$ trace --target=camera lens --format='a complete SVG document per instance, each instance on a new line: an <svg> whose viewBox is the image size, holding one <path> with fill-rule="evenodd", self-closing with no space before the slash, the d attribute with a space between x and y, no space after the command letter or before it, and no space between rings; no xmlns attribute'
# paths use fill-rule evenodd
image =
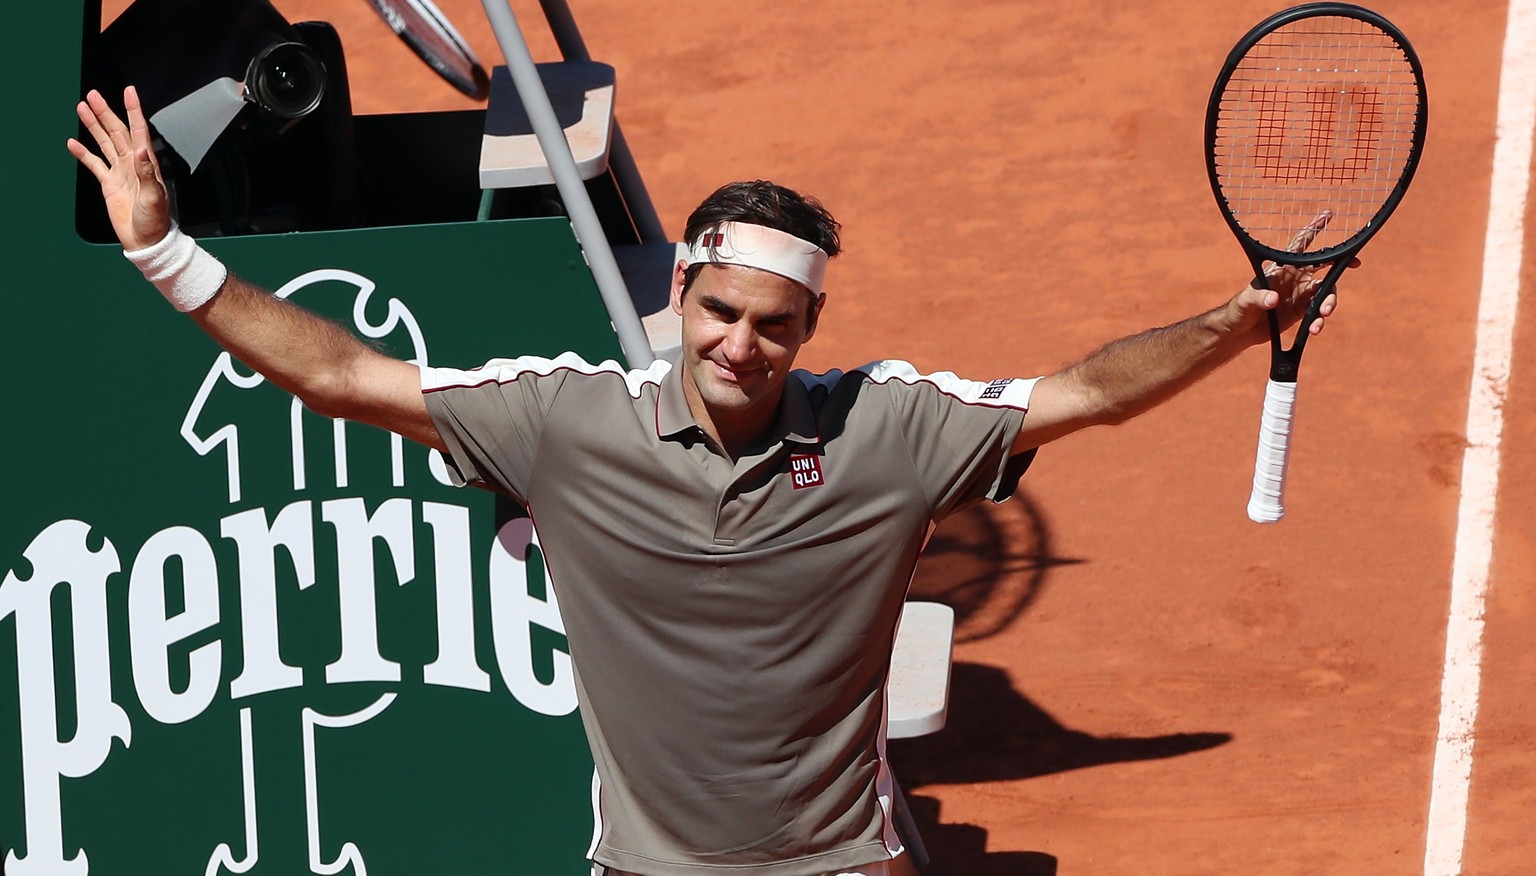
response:
<svg viewBox="0 0 1536 876"><path fill-rule="evenodd" d="M247 94L263 110L284 118L297 118L306 115L318 106L324 94L326 82L325 68L312 49L302 43L286 42L272 45L262 50L251 62L246 79Z"/></svg>

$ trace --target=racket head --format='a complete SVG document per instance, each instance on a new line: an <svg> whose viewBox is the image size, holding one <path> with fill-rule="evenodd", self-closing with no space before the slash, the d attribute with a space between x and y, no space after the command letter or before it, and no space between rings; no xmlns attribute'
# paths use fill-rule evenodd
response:
<svg viewBox="0 0 1536 876"><path fill-rule="evenodd" d="M1394 211L1417 170L1427 127L1427 94L1420 60L1402 31L1378 13L1352 4L1319 1L1280 11L1254 27L1234 46L1214 84L1207 110L1205 133L1208 177L1224 218L1257 265L1264 260L1301 266L1338 262L1357 251ZM1296 246L1297 232L1328 210L1326 225L1306 245Z"/></svg>
<svg viewBox="0 0 1536 876"><path fill-rule="evenodd" d="M464 94L476 100L484 100L489 93L489 77L463 38L431 0L368 0L369 4L401 39L424 61L443 78Z"/></svg>

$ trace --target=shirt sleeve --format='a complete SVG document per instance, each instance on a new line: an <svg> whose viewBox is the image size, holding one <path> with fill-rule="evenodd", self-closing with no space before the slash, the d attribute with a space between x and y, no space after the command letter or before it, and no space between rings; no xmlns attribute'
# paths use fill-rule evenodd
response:
<svg viewBox="0 0 1536 876"><path fill-rule="evenodd" d="M1034 450L1012 456L1012 446L1024 419L1037 379L1004 378L987 382L962 379L949 372L921 375L909 363L891 360L870 367L872 382L886 388L898 426L905 438L915 470L930 500L935 520L983 497L999 503L1013 494L1022 475L1034 456Z"/></svg>
<svg viewBox="0 0 1536 876"><path fill-rule="evenodd" d="M456 482L503 493L524 504L549 411L568 374L590 366L572 353L553 358L529 357L492 360L479 368L468 370L422 367L422 390L429 415L448 447L449 470Z"/></svg>

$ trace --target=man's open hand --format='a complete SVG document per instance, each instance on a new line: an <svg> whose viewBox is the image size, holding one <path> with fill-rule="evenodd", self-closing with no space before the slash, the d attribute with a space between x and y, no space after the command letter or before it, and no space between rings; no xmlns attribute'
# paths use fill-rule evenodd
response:
<svg viewBox="0 0 1536 876"><path fill-rule="evenodd" d="M1264 315L1265 311L1275 311L1282 331L1300 321L1330 271L1359 267L1359 259L1351 259L1347 266L1329 264L1301 267L1268 263L1264 270L1265 289L1251 284L1234 297L1230 305L1234 321L1239 330L1253 335L1252 343L1260 343L1269 337ZM1325 210L1295 234L1286 249L1291 252L1305 252L1332 217L1331 211ZM1330 293L1320 304L1319 317L1306 328L1314 336L1323 330L1325 319L1336 311L1337 293Z"/></svg>
<svg viewBox="0 0 1536 876"><path fill-rule="evenodd" d="M100 156L72 137L67 142L67 148L99 181L111 224L125 251L140 250L160 241L168 231L171 223L169 200L149 138L149 129L136 90L130 85L123 94L128 124L124 124L98 92L93 89L77 107L77 114L96 144Z"/></svg>

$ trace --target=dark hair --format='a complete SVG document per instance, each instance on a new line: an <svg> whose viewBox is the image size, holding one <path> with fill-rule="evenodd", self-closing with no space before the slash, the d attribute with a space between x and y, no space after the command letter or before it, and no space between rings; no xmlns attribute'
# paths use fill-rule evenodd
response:
<svg viewBox="0 0 1536 876"><path fill-rule="evenodd" d="M709 195L690 215L685 228L684 239L690 246L696 243L707 230L726 222L740 221L779 230L816 245L830 257L838 255L841 249L839 235L841 226L817 200L770 181L755 180L728 183ZM690 266L685 273L684 293L690 288L703 264Z"/></svg>

